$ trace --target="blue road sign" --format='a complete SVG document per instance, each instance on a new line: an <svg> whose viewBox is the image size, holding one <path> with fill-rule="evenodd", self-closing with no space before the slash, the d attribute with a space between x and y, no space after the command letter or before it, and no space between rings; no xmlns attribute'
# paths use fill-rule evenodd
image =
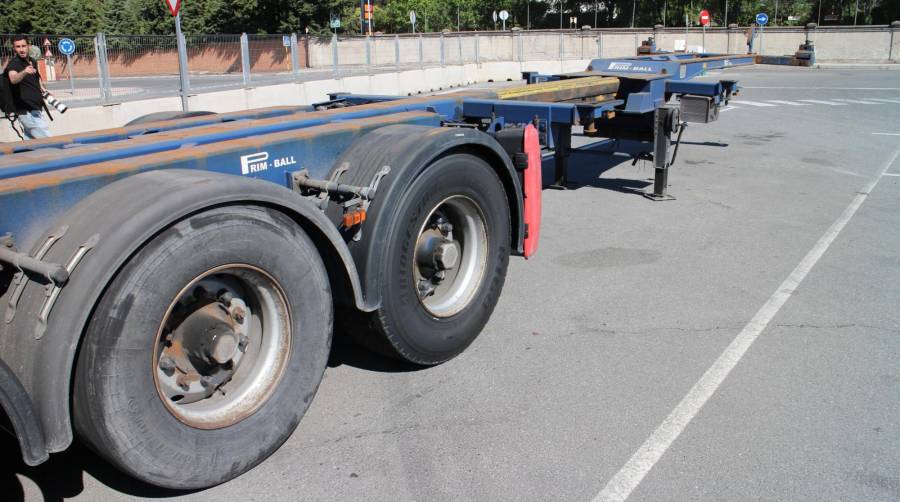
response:
<svg viewBox="0 0 900 502"><path fill-rule="evenodd" d="M765 13L758 13L755 18L758 25L763 26L767 24L769 19L767 14Z"/></svg>
<svg viewBox="0 0 900 502"><path fill-rule="evenodd" d="M58 43L58 49L61 54L66 55L71 55L75 52L76 46L75 42L71 39L67 38L62 38Z"/></svg>

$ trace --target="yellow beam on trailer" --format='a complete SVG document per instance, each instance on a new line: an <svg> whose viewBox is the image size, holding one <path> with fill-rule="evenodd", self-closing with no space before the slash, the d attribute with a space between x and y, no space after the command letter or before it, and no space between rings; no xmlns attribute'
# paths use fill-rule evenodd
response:
<svg viewBox="0 0 900 502"><path fill-rule="evenodd" d="M507 100L516 100L550 102L561 102L584 98L590 98L617 93L619 85L619 79L615 77L607 77L598 76L568 79L518 86L495 91L498 99Z"/></svg>

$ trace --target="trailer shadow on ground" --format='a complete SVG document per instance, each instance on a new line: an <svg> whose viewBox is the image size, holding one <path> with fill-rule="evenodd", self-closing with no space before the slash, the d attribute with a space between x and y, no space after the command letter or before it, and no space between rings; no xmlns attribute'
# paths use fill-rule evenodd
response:
<svg viewBox="0 0 900 502"><path fill-rule="evenodd" d="M343 328L336 326L333 338L331 352L329 357L328 366L332 368L343 365L365 370L386 373L399 373L419 371L428 367L404 362L378 354L356 343L346 331L347 328ZM371 336L378 336L375 332Z"/></svg>
<svg viewBox="0 0 900 502"><path fill-rule="evenodd" d="M645 192L645 188L652 184L653 171L652 167L645 167L646 161L639 161L633 169L634 178L602 177L604 173L622 164L631 163L633 159L627 156L607 154L589 150L583 151L573 150L569 157L568 180L567 189L574 190L587 187L603 189L630 194L641 195ZM555 161L552 156L543 158L542 169L542 181L545 190L554 183Z"/></svg>
<svg viewBox="0 0 900 502"><path fill-rule="evenodd" d="M0 500L18 502L26 500L24 483L30 482L34 484L44 502L61 502L81 494L84 490L84 477L86 473L111 489L136 497L153 498L165 498L192 493L191 491L180 491L161 488L138 481L117 470L97 455L77 442L64 452L53 454L45 463L35 467L28 466L20 459L17 441L11 436L0 430L0 462L4 467L0 469ZM33 490L29 490L29 500L33 500ZM6 416L0 416L0 420L5 420Z"/></svg>

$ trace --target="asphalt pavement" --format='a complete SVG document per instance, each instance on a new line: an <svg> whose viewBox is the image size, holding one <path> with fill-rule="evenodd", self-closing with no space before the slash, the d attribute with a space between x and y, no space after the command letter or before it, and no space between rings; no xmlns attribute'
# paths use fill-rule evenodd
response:
<svg viewBox="0 0 900 502"><path fill-rule="evenodd" d="M435 368L415 369L373 356L340 341L312 406L296 432L278 452L249 473L215 488L191 493L166 491L134 482L77 445L36 468L23 467L12 442L0 438L7 468L0 470L0 491L7 499L102 501L145 500L421 500L900 500L900 150L900 83L895 72L755 66L736 68L704 78L737 78L745 88L714 123L690 125L669 180L674 201L654 202L640 195L652 186L652 167L644 162L575 154L569 191L544 190L540 249L532 259L512 258L501 300L483 333L463 355Z"/></svg>

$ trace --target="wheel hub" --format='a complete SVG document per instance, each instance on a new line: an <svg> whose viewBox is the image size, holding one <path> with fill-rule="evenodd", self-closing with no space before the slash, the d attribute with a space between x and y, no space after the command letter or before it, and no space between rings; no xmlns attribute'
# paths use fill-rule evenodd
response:
<svg viewBox="0 0 900 502"><path fill-rule="evenodd" d="M229 294L225 300L210 298L203 288L197 288L192 298L181 304L178 310L192 312L182 320L171 319L179 325L168 334L158 365L164 376L160 383L168 392L172 401L187 404L208 398L224 384L231 379L240 366L248 338L243 321L247 311L246 302Z"/></svg>
<svg viewBox="0 0 900 502"><path fill-rule="evenodd" d="M222 268L224 273L208 273L195 280L174 301L160 329L160 341L155 364L155 379L160 396L171 412L181 421L199 428L216 428L226 426L250 414L265 400L279 378L290 349L290 317L282 294L276 283L261 270L236 265Z"/></svg>
<svg viewBox="0 0 900 502"><path fill-rule="evenodd" d="M487 241L484 218L479 207L469 197L455 196L442 201L431 213L420 231L416 244L415 263L413 277L419 300L432 315L446 318L464 308L475 292L484 273Z"/></svg>

